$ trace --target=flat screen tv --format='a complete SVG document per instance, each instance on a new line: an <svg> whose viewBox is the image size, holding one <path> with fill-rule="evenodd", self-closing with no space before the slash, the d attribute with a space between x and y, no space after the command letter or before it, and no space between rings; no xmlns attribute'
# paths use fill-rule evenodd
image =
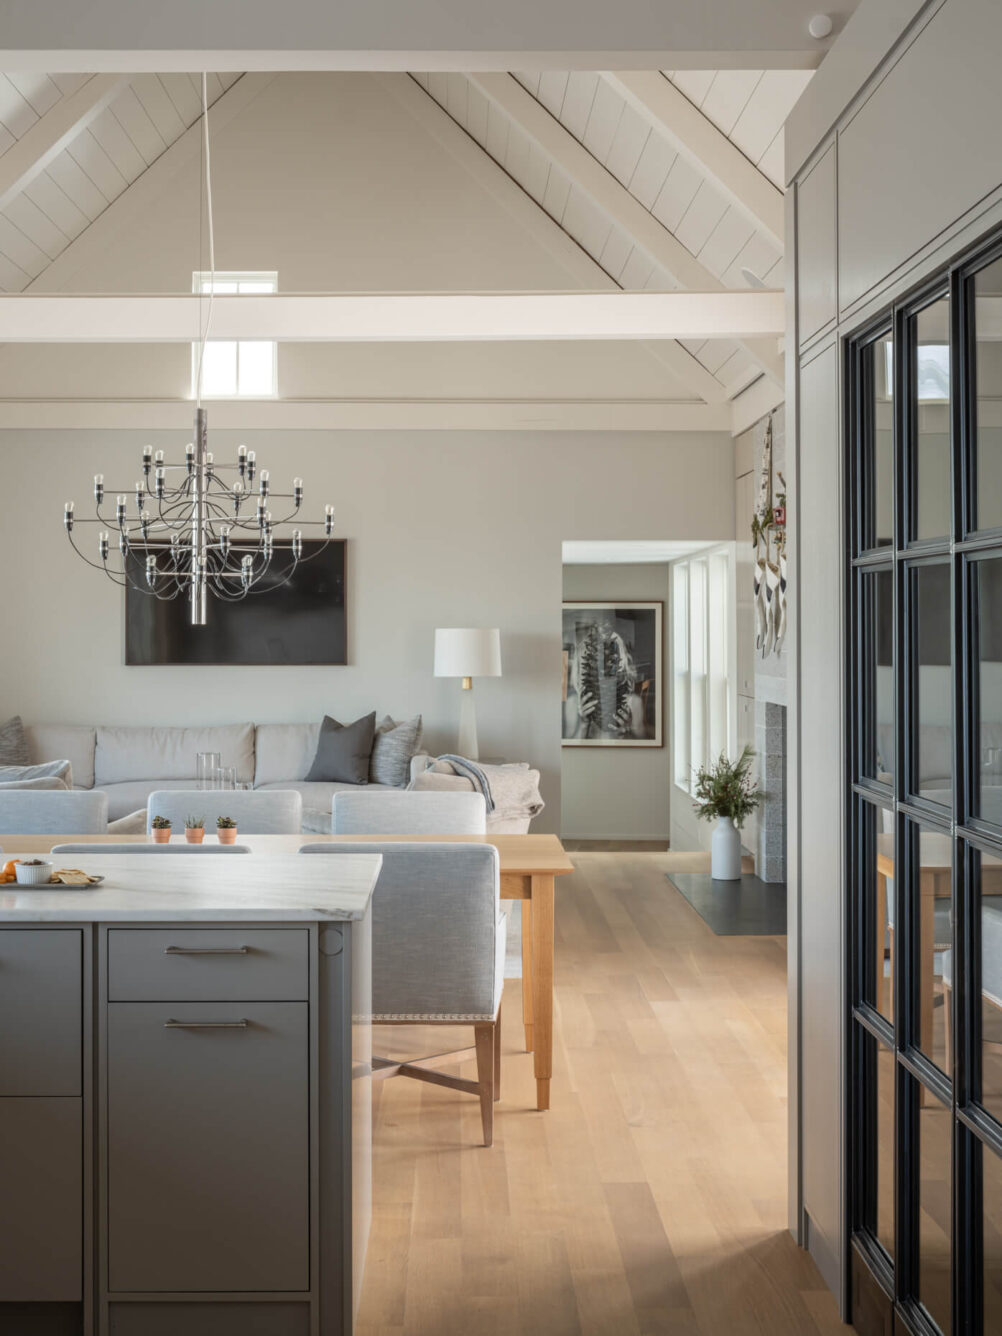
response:
<svg viewBox="0 0 1002 1336"><path fill-rule="evenodd" d="M345 540L333 540L328 543L303 541L304 558L287 584L269 586L266 575L261 590L234 604L208 596L207 626L191 626L189 601L183 597L166 602L129 588L126 592L126 664L140 666L163 665L344 665L347 661L345 588Z"/></svg>

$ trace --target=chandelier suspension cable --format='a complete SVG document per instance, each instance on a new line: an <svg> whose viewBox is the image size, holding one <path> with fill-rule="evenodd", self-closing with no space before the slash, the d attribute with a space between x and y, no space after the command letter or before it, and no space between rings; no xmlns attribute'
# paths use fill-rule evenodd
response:
<svg viewBox="0 0 1002 1336"><path fill-rule="evenodd" d="M224 602L238 602L255 593L268 592L289 582L299 565L318 556L330 542L334 531L334 506L327 504L321 521L299 519L304 495L303 479L294 478L291 493L272 491L268 470L257 470L256 452L240 444L235 464L217 464L208 448L207 411L202 407L205 356L211 323L216 280L207 73L201 73L203 179L209 262L208 292L203 277L199 284L199 331L195 381L195 439L186 446L184 463L168 464L163 451L146 444L142 453L142 476L134 486L137 525L128 523L128 494L118 493L113 519L101 511L105 500L104 474L94 476L95 516L77 519L73 501L65 504L63 522L72 548L89 566L102 571L114 584L163 601L188 598L192 625L207 623L207 595ZM74 538L75 524L99 525L97 562L86 556ZM323 527L323 540L304 553L302 527ZM274 519L270 505L289 502L287 511ZM118 561L111 554L111 530L117 530ZM201 264L203 214L200 198L199 260ZM294 523L299 527L281 539L277 531ZM250 490L257 477L257 499ZM168 483L168 475L178 476L177 484ZM200 318L205 296L205 321Z"/></svg>
<svg viewBox="0 0 1002 1336"><path fill-rule="evenodd" d="M214 229L211 172L211 155L209 131L209 108L207 90L207 74L204 70L201 75L202 122L202 154L204 167L202 184L205 194L205 217L207 228L209 272L208 301L205 320L201 324L201 331L196 376L196 409L201 407L204 356L211 323L215 283ZM202 220L202 212L200 208L200 235ZM204 281L200 286L200 291L204 293ZM201 255L201 234L199 251Z"/></svg>

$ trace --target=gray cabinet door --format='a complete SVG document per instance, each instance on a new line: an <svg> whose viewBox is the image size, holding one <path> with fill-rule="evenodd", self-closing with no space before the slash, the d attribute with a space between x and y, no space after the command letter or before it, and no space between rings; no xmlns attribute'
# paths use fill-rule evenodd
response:
<svg viewBox="0 0 1002 1336"><path fill-rule="evenodd" d="M304 929L204 929L181 926L168 929L111 929L108 934L109 1001L206 1001L210 1000L305 1001L309 995L308 931Z"/></svg>
<svg viewBox="0 0 1002 1336"><path fill-rule="evenodd" d="M82 1090L82 932L78 929L0 929L0 1096L81 1096Z"/></svg>
<svg viewBox="0 0 1002 1336"><path fill-rule="evenodd" d="M82 1197L82 1100L71 1098L19 1098L0 1098L0 1303L70 1303L82 1299L83 1202Z"/></svg>
<svg viewBox="0 0 1002 1336"><path fill-rule="evenodd" d="M304 1003L113 1003L108 1006L107 1052L108 1280L110 1292L303 1291L309 1288L309 1121L308 1004Z"/></svg>

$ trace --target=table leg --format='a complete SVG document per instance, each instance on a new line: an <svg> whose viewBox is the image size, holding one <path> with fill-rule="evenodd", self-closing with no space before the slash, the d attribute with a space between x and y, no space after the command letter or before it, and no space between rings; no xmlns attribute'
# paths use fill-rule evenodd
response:
<svg viewBox="0 0 1002 1336"><path fill-rule="evenodd" d="M534 1033L534 1066L537 1088L537 1109L548 1110L550 1103L550 1081L552 1073L554 946L554 876L532 876L532 998Z"/></svg>
<svg viewBox="0 0 1002 1336"><path fill-rule="evenodd" d="M521 900L522 998L522 1006L525 1037L525 1047L527 1052L533 1052L533 954L532 931L532 900L528 898Z"/></svg>

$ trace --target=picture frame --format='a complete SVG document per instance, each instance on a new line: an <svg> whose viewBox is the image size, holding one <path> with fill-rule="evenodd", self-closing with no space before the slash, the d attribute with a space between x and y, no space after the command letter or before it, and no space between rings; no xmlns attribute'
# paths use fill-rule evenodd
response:
<svg viewBox="0 0 1002 1336"><path fill-rule="evenodd" d="M632 602L576 600L562 603L562 646L563 660L561 744L565 747L664 747L663 667L663 601Z"/></svg>

